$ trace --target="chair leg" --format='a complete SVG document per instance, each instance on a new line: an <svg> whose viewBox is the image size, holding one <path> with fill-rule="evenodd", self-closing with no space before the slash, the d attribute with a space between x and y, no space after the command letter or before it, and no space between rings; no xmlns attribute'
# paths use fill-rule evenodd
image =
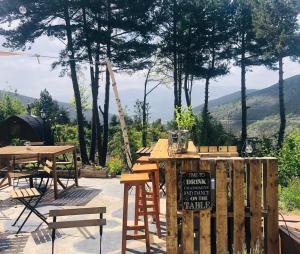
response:
<svg viewBox="0 0 300 254"><path fill-rule="evenodd" d="M19 228L16 234L20 234L19 233L29 218L33 211L34 215L35 214L43 221L48 225L48 223L45 217L35 209L42 197L41 195L37 200L36 202L33 206L31 205L30 204L30 203L23 199L19 199L19 201L23 203L25 206L25 207L29 209L30 211L26 218L23 222L21 226Z"/></svg>
<svg viewBox="0 0 300 254"><path fill-rule="evenodd" d="M100 226L100 240L99 238L100 242L100 254L101 254L102 250L102 240L103 228L104 227ZM103 219L103 215L101 212L100 217L100 219Z"/></svg>
<svg viewBox="0 0 300 254"><path fill-rule="evenodd" d="M55 232L56 234L55 230L56 231L53 227L52 232L52 254L54 254L54 250L55 238ZM53 217L53 222L56 222L56 217Z"/></svg>
<svg viewBox="0 0 300 254"><path fill-rule="evenodd" d="M27 208L26 206L25 206L21 213L20 213L18 217L12 225L13 226L15 226L18 221L21 217L23 213L24 213ZM28 201L31 202L32 198Z"/></svg>

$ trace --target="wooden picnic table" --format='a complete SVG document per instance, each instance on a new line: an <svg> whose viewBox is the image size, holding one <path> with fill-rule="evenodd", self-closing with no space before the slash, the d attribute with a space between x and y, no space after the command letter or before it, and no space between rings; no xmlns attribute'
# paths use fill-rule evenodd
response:
<svg viewBox="0 0 300 254"><path fill-rule="evenodd" d="M48 159L52 162L52 173L54 184L54 198L57 199L60 193L58 193L58 183L63 189L63 191L72 187L75 185L78 186L78 172L77 165L76 150L75 146L68 145L66 146L8 146L0 148L0 159L3 160L7 167L7 173L0 183L0 188L7 185L11 185L11 179L10 174L13 170L12 166L10 162L16 157L29 156L36 156L40 161ZM58 178L56 168L56 162L57 156L67 153L73 153L73 159L75 174L75 183L67 188ZM7 179L8 183L4 184Z"/></svg>

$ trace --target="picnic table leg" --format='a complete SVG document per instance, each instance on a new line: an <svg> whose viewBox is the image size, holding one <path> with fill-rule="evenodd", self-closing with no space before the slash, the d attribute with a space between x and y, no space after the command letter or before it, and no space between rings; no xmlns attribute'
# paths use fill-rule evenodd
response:
<svg viewBox="0 0 300 254"><path fill-rule="evenodd" d="M73 160L75 172L75 184L78 188L78 172L77 163L76 148L74 148L73 155Z"/></svg>
<svg viewBox="0 0 300 254"><path fill-rule="evenodd" d="M54 198L57 199L58 197L58 192L57 183L58 183L57 179L56 164L56 158L57 157L53 156L53 162L52 166L53 172L54 188Z"/></svg>

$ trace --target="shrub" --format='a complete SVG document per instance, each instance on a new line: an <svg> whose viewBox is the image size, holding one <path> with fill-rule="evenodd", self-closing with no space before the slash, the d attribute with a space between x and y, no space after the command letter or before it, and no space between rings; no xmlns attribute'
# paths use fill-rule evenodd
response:
<svg viewBox="0 0 300 254"><path fill-rule="evenodd" d="M283 206L284 209L290 211L297 209L300 209L300 178L297 178L289 182L287 187L283 187L280 192L280 201L282 202Z"/></svg>
<svg viewBox="0 0 300 254"><path fill-rule="evenodd" d="M123 161L121 159L117 158L113 158L111 159L110 159L108 163L107 164L107 165L109 169L109 173L113 173L117 174L121 173L121 172L123 168Z"/></svg>
<svg viewBox="0 0 300 254"><path fill-rule="evenodd" d="M299 131L291 133L287 136L286 137L283 145L282 148L279 153L279 183L284 187L288 185L290 179L292 179L296 177L300 178L300 133Z"/></svg>

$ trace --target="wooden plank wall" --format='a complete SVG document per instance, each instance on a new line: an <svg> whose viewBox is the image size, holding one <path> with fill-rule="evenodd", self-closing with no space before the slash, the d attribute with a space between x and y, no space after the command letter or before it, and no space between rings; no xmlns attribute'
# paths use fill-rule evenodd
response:
<svg viewBox="0 0 300 254"><path fill-rule="evenodd" d="M250 239L250 244L251 250L258 247L264 249L264 253L273 254L279 254L278 208L278 184L277 159L273 158L253 158L245 159L241 158L221 159L205 158L207 159L194 160L168 161L166 171L167 205L167 253L176 253L193 254L197 249L199 254L224 253L234 250L235 253L241 253L245 247L245 239ZM178 175L185 172L198 170L215 173L211 176L216 178L216 200L215 209L207 209L199 212L195 211L177 211L181 206L177 204L177 187ZM180 238L182 245L179 249L178 240L178 235L177 212L182 215L182 228ZM232 183L232 206L231 208L228 192L229 188L228 183ZM246 220L250 220L250 230L247 232L245 228ZM195 229L199 228L198 240L194 242ZM228 219L233 220L233 227L228 227ZM211 222L215 219L215 228L213 228ZM229 246L228 242L232 242L234 246ZM199 246L195 246L195 242L199 242ZM247 199L250 206L251 207L247 207ZM200 225L193 225L197 221ZM195 216L200 219L194 220ZM246 178L247 170L249 174ZM264 214L261 212L264 208ZM233 239L229 239L232 235Z"/></svg>

